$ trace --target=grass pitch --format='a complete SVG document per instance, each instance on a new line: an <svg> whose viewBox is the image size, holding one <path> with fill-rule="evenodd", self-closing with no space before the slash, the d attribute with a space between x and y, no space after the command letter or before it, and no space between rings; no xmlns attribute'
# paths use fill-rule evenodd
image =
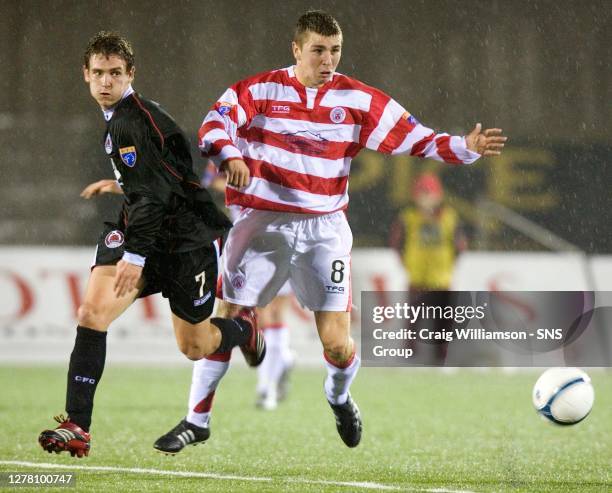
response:
<svg viewBox="0 0 612 493"><path fill-rule="evenodd" d="M77 491L168 491L219 492L302 491L307 492L352 491L495 492L600 492L612 490L612 374L591 371L596 397L593 413L575 427L558 427L541 420L531 407L531 388L540 372L508 374L495 370L485 372L461 371L451 374L434 371L362 368L351 391L362 412L365 427L362 443L355 449L346 448L336 433L333 417L322 392L324 369L294 371L290 398L272 413L254 409L255 372L233 367L223 381L215 399L211 439L204 445L189 447L175 457L157 454L151 446L156 438L175 425L185 413L190 377L190 368L146 369L109 366L97 390L90 457L78 460L66 455L47 454L38 446L37 435L43 428L53 426L51 416L64 410L65 368L0 368L0 434L2 438L0 472L67 471L77 473ZM20 488L16 491L39 491L43 488ZM10 461L47 465L18 465ZM52 469L49 464L67 469Z"/></svg>

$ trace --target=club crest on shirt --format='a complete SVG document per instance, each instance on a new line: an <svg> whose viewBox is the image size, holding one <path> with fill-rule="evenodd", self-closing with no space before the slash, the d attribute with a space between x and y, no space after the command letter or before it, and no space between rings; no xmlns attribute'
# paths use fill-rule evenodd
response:
<svg viewBox="0 0 612 493"><path fill-rule="evenodd" d="M234 106L230 103L226 102L218 102L214 105L216 110L221 116L225 116L228 115L231 111L233 107Z"/></svg>
<svg viewBox="0 0 612 493"><path fill-rule="evenodd" d="M109 156L112 152L113 148L113 146L111 138L110 133L108 133L104 143L105 151Z"/></svg>
<svg viewBox="0 0 612 493"><path fill-rule="evenodd" d="M124 236L122 232L118 230L113 230L107 234L105 238L105 245L109 248L116 248L120 246L124 243Z"/></svg>
<svg viewBox="0 0 612 493"><path fill-rule="evenodd" d="M346 116L346 112L344 108L340 107L334 107L330 112L330 118L333 123L341 123L345 120Z"/></svg>
<svg viewBox="0 0 612 493"><path fill-rule="evenodd" d="M136 149L133 145L128 147L120 148L119 153L122 161L126 166L131 167L135 165L137 157Z"/></svg>

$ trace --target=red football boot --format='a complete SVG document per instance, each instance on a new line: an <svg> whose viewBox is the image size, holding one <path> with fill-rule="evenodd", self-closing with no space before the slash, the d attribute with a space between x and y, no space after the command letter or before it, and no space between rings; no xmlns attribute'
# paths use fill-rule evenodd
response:
<svg viewBox="0 0 612 493"><path fill-rule="evenodd" d="M240 346L240 348L248 365L254 367L260 365L264 358L266 353L266 347L263 332L258 327L255 310L250 308L244 308L238 313L238 318L241 318L246 321L251 325L252 331L249 341L245 344Z"/></svg>
<svg viewBox="0 0 612 493"><path fill-rule="evenodd" d="M77 425L62 415L53 417L60 424L55 430L44 430L39 436L38 440L43 449L50 453L54 452L58 454L63 451L68 451L73 457L75 456L80 458L89 454L91 437L90 434L84 431Z"/></svg>

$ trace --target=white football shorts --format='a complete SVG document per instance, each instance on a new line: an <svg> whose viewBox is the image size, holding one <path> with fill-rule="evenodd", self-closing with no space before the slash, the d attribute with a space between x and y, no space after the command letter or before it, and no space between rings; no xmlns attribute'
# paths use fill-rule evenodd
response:
<svg viewBox="0 0 612 493"><path fill-rule="evenodd" d="M223 298L232 303L247 306L265 306L275 297L288 279L300 304L313 311L351 311L351 273L350 256L353 236L343 211L322 215L316 215L244 209L236 219L227 239L222 258L223 270Z"/></svg>

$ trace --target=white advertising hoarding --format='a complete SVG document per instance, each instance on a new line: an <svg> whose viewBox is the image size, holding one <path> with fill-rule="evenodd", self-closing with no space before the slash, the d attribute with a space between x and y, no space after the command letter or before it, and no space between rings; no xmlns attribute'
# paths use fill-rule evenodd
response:
<svg viewBox="0 0 612 493"><path fill-rule="evenodd" d="M82 248L1 247L0 255L0 363L21 363L26 364L56 362L66 363L73 345L77 310L85 291L93 249ZM591 263L581 254L467 252L461 256L457 265L453 286L454 290L591 290L595 281L599 289L611 289L612 257L595 257ZM138 301L110 326L108 360L112 362L157 364L161 363L190 364L176 347L170 319L168 302L158 294ZM353 327L355 337L359 336L360 296L361 291L400 291L406 289L408 281L398 257L392 250L384 248L354 249L352 257ZM292 344L300 364L321 364L321 351L312 314L304 310L294 300L287 315Z"/></svg>

